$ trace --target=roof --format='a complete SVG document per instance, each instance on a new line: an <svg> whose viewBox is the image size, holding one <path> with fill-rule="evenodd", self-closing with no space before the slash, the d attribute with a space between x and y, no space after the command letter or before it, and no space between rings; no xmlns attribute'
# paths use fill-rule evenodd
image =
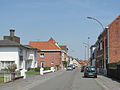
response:
<svg viewBox="0 0 120 90"><path fill-rule="evenodd" d="M30 49L38 50L36 49L38 48L31 47L33 46L25 45L23 46Z"/></svg>
<svg viewBox="0 0 120 90"><path fill-rule="evenodd" d="M13 41L7 40L0 40L0 47L7 46L20 46L22 45L18 43Z"/></svg>
<svg viewBox="0 0 120 90"><path fill-rule="evenodd" d="M37 48L32 47L28 45L22 45L14 41L6 40L0 40L0 47L23 47L24 48L37 50Z"/></svg>
<svg viewBox="0 0 120 90"><path fill-rule="evenodd" d="M80 64L81 64L80 60L74 59Z"/></svg>
<svg viewBox="0 0 120 90"><path fill-rule="evenodd" d="M61 49L57 44L57 43L45 41L32 41L28 43L30 44L29 45L36 48L40 50L50 51L51 50L56 50L54 51L58 50L62 50Z"/></svg>
<svg viewBox="0 0 120 90"><path fill-rule="evenodd" d="M56 41L51 37L48 41L48 42L52 42L56 43Z"/></svg>
<svg viewBox="0 0 120 90"><path fill-rule="evenodd" d="M66 45L59 45L60 48L66 52L68 51L68 49Z"/></svg>

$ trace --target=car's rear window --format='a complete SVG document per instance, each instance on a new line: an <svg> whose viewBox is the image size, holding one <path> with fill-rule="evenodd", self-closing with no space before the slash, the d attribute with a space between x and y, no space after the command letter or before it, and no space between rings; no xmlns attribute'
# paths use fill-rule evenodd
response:
<svg viewBox="0 0 120 90"><path fill-rule="evenodd" d="M95 71L95 68L89 68L93 71Z"/></svg>
<svg viewBox="0 0 120 90"><path fill-rule="evenodd" d="M95 68L93 67L87 67L86 69L89 71L95 71Z"/></svg>

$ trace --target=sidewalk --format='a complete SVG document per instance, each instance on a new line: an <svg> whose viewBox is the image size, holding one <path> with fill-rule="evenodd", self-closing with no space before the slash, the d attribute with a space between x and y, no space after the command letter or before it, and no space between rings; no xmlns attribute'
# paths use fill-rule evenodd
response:
<svg viewBox="0 0 120 90"><path fill-rule="evenodd" d="M116 81L111 78L105 77L107 76L99 75L98 74L98 78L96 80L98 83L102 85L105 89L106 90L120 90L120 82Z"/></svg>
<svg viewBox="0 0 120 90"><path fill-rule="evenodd" d="M40 75L27 75L27 79L20 79L13 82L2 84L0 84L0 90L28 90L28 89L33 87L41 83L45 82L45 81L54 77L63 73L64 71L65 70L61 70L51 73L46 74L42 76Z"/></svg>

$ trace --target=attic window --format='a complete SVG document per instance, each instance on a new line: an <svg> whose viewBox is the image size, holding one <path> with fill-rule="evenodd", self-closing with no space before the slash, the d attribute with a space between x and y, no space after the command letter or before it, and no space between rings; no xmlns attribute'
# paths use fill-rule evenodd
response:
<svg viewBox="0 0 120 90"><path fill-rule="evenodd" d="M44 53L41 53L40 56L42 58L44 58Z"/></svg>

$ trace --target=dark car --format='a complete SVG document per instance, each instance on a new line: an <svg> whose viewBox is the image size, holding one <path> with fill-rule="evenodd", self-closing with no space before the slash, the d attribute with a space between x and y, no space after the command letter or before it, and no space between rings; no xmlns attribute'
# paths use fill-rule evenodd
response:
<svg viewBox="0 0 120 90"><path fill-rule="evenodd" d="M67 69L65 70L73 70L73 66L71 65L67 66Z"/></svg>
<svg viewBox="0 0 120 90"><path fill-rule="evenodd" d="M97 69L95 67L91 66L87 66L86 68L85 66L84 73L84 77L93 77L97 78Z"/></svg>
<svg viewBox="0 0 120 90"><path fill-rule="evenodd" d="M81 72L83 72L85 67L87 66L82 66L81 68Z"/></svg>

